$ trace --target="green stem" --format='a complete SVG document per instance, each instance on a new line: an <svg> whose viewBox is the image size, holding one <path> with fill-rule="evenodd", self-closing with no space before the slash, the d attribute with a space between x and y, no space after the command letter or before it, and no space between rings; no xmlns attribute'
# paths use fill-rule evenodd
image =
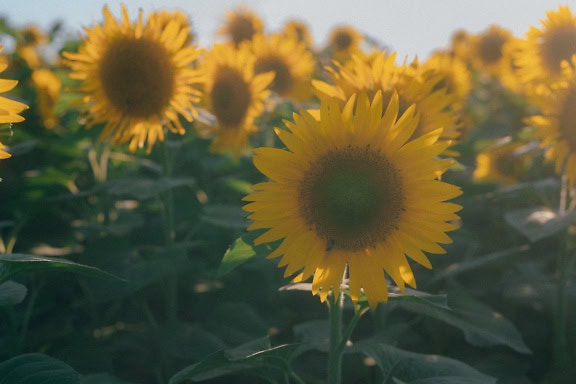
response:
<svg viewBox="0 0 576 384"><path fill-rule="evenodd" d="M342 336L342 315L344 298L343 293L340 293L338 298L330 296L328 300L330 329L330 344L328 366L328 384L341 384L341 376L343 348L341 346L343 342L345 346L345 343Z"/></svg>
<svg viewBox="0 0 576 384"><path fill-rule="evenodd" d="M174 205L174 198L172 189L165 190L163 205L164 214L163 214L165 230L165 244L168 255L172 255L175 245L175 228ZM172 322L177 320L178 308L178 276L176 271L172 271L167 278L166 285L166 312L168 321ZM168 147L168 139L164 139L163 154L163 165L164 177L168 179L172 177L173 165L173 158Z"/></svg>
<svg viewBox="0 0 576 384"><path fill-rule="evenodd" d="M560 248L557 265L558 275L558 282L556 302L555 330L554 360L556 368L564 368L568 363L567 326L566 295L566 287L569 274L569 270L571 266L571 256L568 242L570 238L568 227L566 228L565 235L562 239L563 243Z"/></svg>

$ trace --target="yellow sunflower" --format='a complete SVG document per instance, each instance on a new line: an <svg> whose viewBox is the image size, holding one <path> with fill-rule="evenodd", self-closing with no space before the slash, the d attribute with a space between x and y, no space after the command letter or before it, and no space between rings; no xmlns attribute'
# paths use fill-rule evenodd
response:
<svg viewBox="0 0 576 384"><path fill-rule="evenodd" d="M573 54L576 54L576 15L573 14L568 6L559 6L558 11L551 10L546 13L546 19L541 20L541 28L531 26L525 37L524 42L516 57L516 64L519 68L518 72L524 82L540 82L551 83L562 77L561 63L565 60L569 62Z"/></svg>
<svg viewBox="0 0 576 384"><path fill-rule="evenodd" d="M530 146L525 143L506 140L500 140L496 144L477 154L476 159L476 168L473 174L473 179L481 181L486 180L501 183L505 185L511 185L517 183L522 172L528 167L531 162L532 157L528 150Z"/></svg>
<svg viewBox="0 0 576 384"><path fill-rule="evenodd" d="M417 70L417 63L397 65L395 52L389 55L383 54L373 57L368 61L363 59L361 55L353 55L350 61L345 65L336 64L336 68L326 67L333 84L318 80L313 80L312 83L319 98L336 97L343 104L351 95L362 91L367 92L371 95L378 91L382 91L386 103L394 92L398 93L400 101L400 110L402 114L410 105L415 104L418 113L420 118L415 135L419 136L443 126L442 139L453 139L459 136L459 130L458 116L454 108L455 96L447 92L446 88L441 85L442 76L428 72L427 76L422 76Z"/></svg>
<svg viewBox="0 0 576 384"><path fill-rule="evenodd" d="M87 36L78 53L64 52L65 62L71 69L70 77L82 81L79 91L85 94L82 101L86 106L88 128L100 123L106 123L100 136L102 140L111 139L113 144L129 143L131 152L146 145L149 152L157 140L164 140L164 127L182 135L185 131L178 117L182 116L188 121L192 121L197 115L195 104L199 101L200 92L196 87L202 80L201 74L190 66L201 53L197 47L185 44L190 32L190 25L182 25L175 18L162 28L163 23L156 19L156 14L150 13L145 22L141 11L136 22L131 23L127 10L123 4L121 20L116 20L105 5L104 10L104 23L84 30Z"/></svg>
<svg viewBox="0 0 576 384"><path fill-rule="evenodd" d="M25 104L10 99L2 96L0 96L0 124L23 122L24 118L19 113L28 108ZM17 85L18 81L5 79L0 79L0 94L10 91ZM11 155L3 149L7 148L0 141L0 159L5 159L11 156ZM4 71L7 67L7 63L2 62L0 65L0 73ZM0 46L0 51L2 50L2 46Z"/></svg>
<svg viewBox="0 0 576 384"><path fill-rule="evenodd" d="M357 29L350 25L340 25L335 27L329 32L327 48L332 58L338 61L345 61L360 50L364 37Z"/></svg>
<svg viewBox="0 0 576 384"><path fill-rule="evenodd" d="M298 41L302 43L309 49L313 49L313 40L312 35L308 26L304 21L293 19L295 20L290 20L285 23L282 30L282 34L287 37Z"/></svg>
<svg viewBox="0 0 576 384"><path fill-rule="evenodd" d="M452 33L450 40L450 44L449 51L450 55L454 56L458 58L467 64L468 64L470 60L473 43L472 42L472 37L469 32L463 29L459 29Z"/></svg>
<svg viewBox="0 0 576 384"><path fill-rule="evenodd" d="M264 110L265 106L264 101L270 94L268 87L274 78L274 74L270 72L259 74L254 73L255 58L248 45L242 45L237 49L228 44L215 44L210 52L205 56L200 64L202 70L206 75L203 100L205 109L213 115L216 120L215 124L198 123L199 134L206 137L214 137L210 149L217 153L230 153L235 156L245 153L250 149L248 137L259 130L254 121Z"/></svg>
<svg viewBox="0 0 576 384"><path fill-rule="evenodd" d="M294 39L288 38L280 34L275 34L268 36L260 34L253 37L249 44L256 58L254 66L255 73L273 72L275 75L274 80L270 86L270 89L283 97L298 101L307 101L312 95L312 90L310 82L314 71L316 62L313 56L304 44Z"/></svg>
<svg viewBox="0 0 576 384"><path fill-rule="evenodd" d="M362 288L372 308L388 299L386 274L404 291L405 285L415 287L416 283L407 257L430 269L430 262L423 252L445 253L440 245L452 242L446 233L458 227L450 221L459 219L456 213L461 207L446 201L460 195L460 189L436 178L452 164L451 160L436 159L449 143L438 141L441 128L412 140L408 140L418 125L414 107L410 107L398 120L399 102L397 95L392 97L387 107L383 102L382 93L377 91L372 103L366 93L351 97L341 110L337 99L322 100L319 120L306 111L294 115L294 122L286 122L288 130L277 129L276 133L288 149L262 148L255 149L254 164L270 181L253 185L253 192L243 200L250 202L244 206L252 222L248 230L268 229L254 241L258 244L283 240L268 258L282 257L279 266L286 266L285 276L296 276L294 281L301 281L313 275L312 292L325 301L331 289L337 297L346 269L349 280L350 297L357 302Z"/></svg>
<svg viewBox="0 0 576 384"><path fill-rule="evenodd" d="M264 32L264 25L262 20L255 12L251 10L245 5L241 5L234 10L227 12L225 24L217 31L217 35L223 35L230 39L234 44L235 46L239 46L243 41L250 40L256 35Z"/></svg>
<svg viewBox="0 0 576 384"><path fill-rule="evenodd" d="M542 139L541 147L546 149L545 155L546 159L555 163L555 172L560 174L564 171L571 186L576 185L576 73L574 69L576 65L576 56L573 56L570 66L567 62L563 65L564 81L557 81L555 89L544 92L540 92L538 96L533 98L532 103L538 106L541 114L528 117L525 122L535 127L535 135Z"/></svg>
<svg viewBox="0 0 576 384"><path fill-rule="evenodd" d="M509 65L510 59L504 54L506 43L513 38L513 34L509 30L494 24L486 30L477 35L472 37L471 63L475 69L482 73L498 77L502 72L504 67Z"/></svg>
<svg viewBox="0 0 576 384"><path fill-rule="evenodd" d="M21 58L25 61L30 68L36 68L40 66L42 62L41 56L38 51L38 48L49 41L48 36L41 31L40 28L34 25L28 25L22 29L17 37L17 42L16 51Z"/></svg>
<svg viewBox="0 0 576 384"><path fill-rule="evenodd" d="M445 52L437 51L432 54L419 68L423 72L430 70L442 76L442 79L439 85L444 86L448 92L456 95L456 100L459 105L463 104L471 91L472 85L471 75L465 62L457 56L453 56Z"/></svg>
<svg viewBox="0 0 576 384"><path fill-rule="evenodd" d="M32 82L36 90L37 96L37 105L45 127L51 129L55 127L58 122L58 119L54 112L54 108L60 96L61 86L61 81L52 70L44 68L34 70L31 76Z"/></svg>

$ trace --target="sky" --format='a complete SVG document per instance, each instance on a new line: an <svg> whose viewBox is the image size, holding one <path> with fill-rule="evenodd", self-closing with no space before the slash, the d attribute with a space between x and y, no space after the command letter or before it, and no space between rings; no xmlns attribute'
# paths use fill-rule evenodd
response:
<svg viewBox="0 0 576 384"><path fill-rule="evenodd" d="M559 5L569 5L572 11L576 14L576 1L542 0L123 0L0 0L0 15L7 17L10 23L17 26L33 23L46 28L56 20L62 20L67 31L74 36L81 36L82 28L102 21L102 7L107 4L114 15L120 15L120 4L125 3L131 16L135 16L141 7L145 12L162 9L180 9L189 15L201 46L208 46L216 40L214 33L224 22L226 12L244 3L264 20L266 30L271 32L280 29L285 21L296 18L308 23L318 47L325 44L330 30L338 24L349 24L388 48L397 52L399 57L417 57L424 59L435 49L448 47L452 32L463 29L472 33L480 33L494 23L508 29L517 36L522 37L531 26L541 27L540 20L545 18L547 10L556 10Z"/></svg>

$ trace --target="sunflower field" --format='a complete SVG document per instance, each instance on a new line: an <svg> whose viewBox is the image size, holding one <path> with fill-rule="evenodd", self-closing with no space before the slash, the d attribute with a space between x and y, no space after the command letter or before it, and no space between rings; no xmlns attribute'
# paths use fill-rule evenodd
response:
<svg viewBox="0 0 576 384"><path fill-rule="evenodd" d="M308 24L294 18L277 30L267 30L265 20L247 6L229 9L213 44L207 47L196 37L191 16L180 10L164 9L130 14L124 5L104 6L101 17L71 38L57 22L48 31L33 25L16 25L0 17L0 69L0 384L183 384L187 383L372 384L575 384L576 380L576 12L565 5L548 11L521 37L494 23L478 34L456 29L447 43L425 58L404 58L354 25L334 25L325 46L314 43Z"/></svg>

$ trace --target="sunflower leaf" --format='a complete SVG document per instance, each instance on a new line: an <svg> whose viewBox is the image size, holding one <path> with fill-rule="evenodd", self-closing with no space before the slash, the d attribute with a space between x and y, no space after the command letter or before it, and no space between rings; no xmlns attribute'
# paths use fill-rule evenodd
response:
<svg viewBox="0 0 576 384"><path fill-rule="evenodd" d="M63 362L40 353L31 353L17 356L4 362L0 363L0 376L2 383L19 384L80 384L80 376L75 370Z"/></svg>
<svg viewBox="0 0 576 384"><path fill-rule="evenodd" d="M231 246L227 250L224 255L218 270L218 276L220 277L229 273L240 265L255 257L265 257L272 252L275 247L275 243L269 244L254 245L254 240L265 231L261 230L259 231L251 231L235 240Z"/></svg>
<svg viewBox="0 0 576 384"><path fill-rule="evenodd" d="M109 273L95 267L76 263L66 259L40 256L25 254L4 254L0 256L0 284L5 282L15 276L20 274L33 272L60 271L76 273L88 276L109 279L120 279Z"/></svg>
<svg viewBox="0 0 576 384"><path fill-rule="evenodd" d="M421 384L426 383L443 383L447 384L456 383L468 383L473 384L480 383L487 384L496 383L495 379L457 360L442 356L422 354L407 351L382 343L368 339L356 343L350 352L359 352L371 357L382 371L385 376L396 378L396 383L413 384L417 383ZM447 377L462 379L461 381L446 381Z"/></svg>
<svg viewBox="0 0 576 384"><path fill-rule="evenodd" d="M27 294L27 289L24 285L17 283L13 281L6 281L0 285L0 307L3 306L16 305L23 301Z"/></svg>
<svg viewBox="0 0 576 384"><path fill-rule="evenodd" d="M534 242L553 235L557 233L571 224L576 216L576 211L574 211L561 215L546 207L533 207L529 208L524 208L506 213L504 217L509 224L523 235L530 241Z"/></svg>
<svg viewBox="0 0 576 384"><path fill-rule="evenodd" d="M272 369L278 370L287 373L288 366L290 361L303 351L303 345L299 344L289 344L271 347L267 337L263 337L231 349L220 351L210 355L201 361L186 368L177 373L170 379L169 384L176 384L191 381L200 381L235 373L241 373L255 376L267 379L268 381L275 382L276 378Z"/></svg>

